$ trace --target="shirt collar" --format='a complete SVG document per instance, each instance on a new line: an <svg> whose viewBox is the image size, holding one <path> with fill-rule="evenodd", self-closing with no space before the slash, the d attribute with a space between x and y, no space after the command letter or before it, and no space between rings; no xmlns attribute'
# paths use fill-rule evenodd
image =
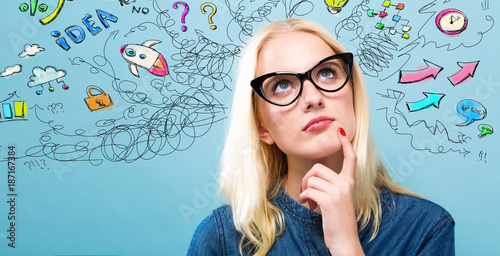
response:
<svg viewBox="0 0 500 256"><path fill-rule="evenodd" d="M312 211L306 207L302 205L290 197L282 185L276 197L272 200L274 204L288 215L295 219L304 223L310 224L314 224L321 223L322 219L322 215L316 212Z"/></svg>
<svg viewBox="0 0 500 256"><path fill-rule="evenodd" d="M306 207L302 205L290 197L284 188L284 186L281 186L278 193L276 197L271 200L271 202L287 214L293 218L304 223L309 224L317 224L322 222L322 215L316 212L312 211ZM382 213L386 212L390 207L391 204L394 204L394 200L391 192L387 189L382 189L380 196L381 205Z"/></svg>

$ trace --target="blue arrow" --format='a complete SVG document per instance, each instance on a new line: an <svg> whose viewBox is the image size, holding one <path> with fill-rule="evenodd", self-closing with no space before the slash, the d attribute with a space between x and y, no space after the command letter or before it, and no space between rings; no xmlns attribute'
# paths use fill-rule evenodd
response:
<svg viewBox="0 0 500 256"><path fill-rule="evenodd" d="M412 112L423 110L428 108L432 106L439 108L439 104L442 99L445 95L446 94L438 93L423 92L423 93L426 97L425 99L415 102L408 102L406 103L409 111Z"/></svg>

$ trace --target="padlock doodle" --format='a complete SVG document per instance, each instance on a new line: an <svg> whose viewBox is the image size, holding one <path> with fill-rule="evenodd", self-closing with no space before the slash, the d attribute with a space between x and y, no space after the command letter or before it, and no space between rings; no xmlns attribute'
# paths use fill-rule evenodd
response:
<svg viewBox="0 0 500 256"><path fill-rule="evenodd" d="M95 112L93 111L98 111L106 109L110 109L114 104L110 96L104 91L99 87L94 85L91 85L87 87L87 95L88 97L84 99L86 104L90 111ZM92 94L95 90L98 94Z"/></svg>

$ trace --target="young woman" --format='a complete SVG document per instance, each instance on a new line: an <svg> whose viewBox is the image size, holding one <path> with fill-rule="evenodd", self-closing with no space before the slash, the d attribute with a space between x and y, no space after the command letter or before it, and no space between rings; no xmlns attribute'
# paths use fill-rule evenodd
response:
<svg viewBox="0 0 500 256"><path fill-rule="evenodd" d="M407 189L393 182L378 155L369 127L369 107L365 85L359 67L353 62L353 58L328 31L316 24L302 19L290 19L272 23L256 34L248 45L242 58L235 88L229 129L221 161L220 186L222 196L227 203L212 212L196 229L187 255L329 255L454 255L454 222L449 213L439 206L416 195Z"/></svg>

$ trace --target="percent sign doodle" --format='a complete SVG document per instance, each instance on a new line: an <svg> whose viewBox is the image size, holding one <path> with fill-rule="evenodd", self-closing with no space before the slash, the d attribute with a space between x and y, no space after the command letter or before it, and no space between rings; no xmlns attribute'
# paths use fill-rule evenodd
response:
<svg viewBox="0 0 500 256"><path fill-rule="evenodd" d="M28 12L26 11L30 10L30 15L33 16L34 16L37 10L41 12L46 12L48 9L49 8L47 4L44 3L39 6L38 5L38 0L32 0L30 5L26 3L21 4L19 8L21 12Z"/></svg>
<svg viewBox="0 0 500 256"><path fill-rule="evenodd" d="M212 17L216 14L217 10L215 5L211 3L207 2L208 3L204 3L201 7L201 10L203 14L205 14L207 13L205 9L208 6L212 8L212 12L209 16L209 24L211 24L211 27L209 27L213 30L214 30L218 27L216 25L212 25L213 21L212 22Z"/></svg>
<svg viewBox="0 0 500 256"><path fill-rule="evenodd" d="M39 5L38 4L38 0L32 0L30 4L25 3L21 4L19 8L22 12L26 12L30 9L30 15L33 16L35 15L37 9L41 12L46 12L49 8L48 4L43 3ZM65 2L65 0L58 0L58 2L57 6L53 12L49 15L39 20L42 25L46 25L54 21L58 16Z"/></svg>

